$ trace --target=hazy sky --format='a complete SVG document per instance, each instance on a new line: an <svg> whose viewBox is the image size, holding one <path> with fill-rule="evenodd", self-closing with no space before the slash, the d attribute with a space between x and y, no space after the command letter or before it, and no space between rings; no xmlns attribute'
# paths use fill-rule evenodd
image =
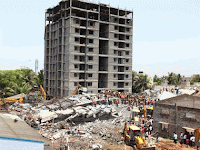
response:
<svg viewBox="0 0 200 150"><path fill-rule="evenodd" d="M100 3L109 4L112 6L135 11L134 12L133 31L133 70L138 71L143 71L148 74L153 76L155 74L160 76L167 75L167 73L172 71L187 76L194 74L200 73L200 4L200 0L112 0L101 0ZM44 25L45 9L57 5L60 0L0 0L0 69L16 69L21 67L19 66L27 66L34 70L35 63L35 59L39 59L39 69L43 69L44 53ZM89 0L98 3L98 0Z"/></svg>

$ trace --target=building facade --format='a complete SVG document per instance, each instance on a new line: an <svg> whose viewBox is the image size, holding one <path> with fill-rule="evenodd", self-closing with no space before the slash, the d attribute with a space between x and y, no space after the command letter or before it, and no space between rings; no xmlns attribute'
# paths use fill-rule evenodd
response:
<svg viewBox="0 0 200 150"><path fill-rule="evenodd" d="M154 119L153 128L154 132L159 132L159 135L166 138L170 137L173 138L173 134L175 131L178 135L179 138L182 131L183 133L186 131L191 132L195 132L196 128L200 128L200 97L193 96L185 94L178 96L166 99L161 101L155 102L154 106L153 119Z"/></svg>
<svg viewBox="0 0 200 150"><path fill-rule="evenodd" d="M44 87L48 94L55 96L66 96L72 93L78 84L88 88L88 91L96 93L102 90L114 90L124 92L132 91L132 38L133 16L133 12L131 11L116 8L103 4L99 4L78 0L65 0L67 1L62 1L55 7L47 9L45 15L45 39L44 68Z"/></svg>

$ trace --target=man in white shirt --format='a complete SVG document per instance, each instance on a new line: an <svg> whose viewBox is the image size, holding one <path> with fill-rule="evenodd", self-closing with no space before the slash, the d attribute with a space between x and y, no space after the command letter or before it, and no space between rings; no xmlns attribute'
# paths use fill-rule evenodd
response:
<svg viewBox="0 0 200 150"><path fill-rule="evenodd" d="M184 144L186 144L187 135L185 133L183 137L184 140Z"/></svg>
<svg viewBox="0 0 200 150"><path fill-rule="evenodd" d="M174 131L174 142L176 145L177 141L177 135Z"/></svg>
<svg viewBox="0 0 200 150"><path fill-rule="evenodd" d="M149 126L149 132L151 136L152 128L153 130L152 126L153 125Z"/></svg>
<svg viewBox="0 0 200 150"><path fill-rule="evenodd" d="M180 138L181 139L180 144L183 144L184 143L183 138L183 133L181 131Z"/></svg>
<svg viewBox="0 0 200 150"><path fill-rule="evenodd" d="M151 127L153 123L153 121L152 117L149 121L150 121Z"/></svg>
<svg viewBox="0 0 200 150"><path fill-rule="evenodd" d="M190 138L191 144L190 146L194 146L195 140L195 136L191 136Z"/></svg>

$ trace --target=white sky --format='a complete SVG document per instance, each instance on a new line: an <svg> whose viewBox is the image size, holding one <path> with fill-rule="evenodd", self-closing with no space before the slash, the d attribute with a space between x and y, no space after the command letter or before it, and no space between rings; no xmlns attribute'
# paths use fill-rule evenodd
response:
<svg viewBox="0 0 200 150"><path fill-rule="evenodd" d="M189 76L193 74L198 74L200 70L199 56L200 52L200 0L117 0L101 0L100 3L109 4L115 7L124 8L134 11L133 34L133 70L138 71L143 71L148 74L153 76L155 74L160 76L165 75L169 72L181 73L182 75ZM0 69L16 69L21 67L19 66L27 66L34 70L35 59L39 59L39 69L43 69L44 53L44 25L45 9L57 5L60 0L0 0L0 51ZM94 0L89 0L97 3L100 1Z"/></svg>

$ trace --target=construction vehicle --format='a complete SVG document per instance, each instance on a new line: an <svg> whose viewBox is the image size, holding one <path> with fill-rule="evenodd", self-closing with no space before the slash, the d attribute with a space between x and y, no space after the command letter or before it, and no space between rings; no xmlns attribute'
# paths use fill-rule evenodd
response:
<svg viewBox="0 0 200 150"><path fill-rule="evenodd" d="M155 150L155 147L153 146L149 146L146 141L144 135L140 132L140 128L138 126L132 125L128 126L126 121L125 123L124 130L123 130L125 142L127 145L131 146L136 150Z"/></svg>
<svg viewBox="0 0 200 150"><path fill-rule="evenodd" d="M200 148L200 128L197 128L195 131L195 145L199 146Z"/></svg>
<svg viewBox="0 0 200 150"><path fill-rule="evenodd" d="M0 99L0 105L2 105L8 103L15 103L16 102L23 103L23 98L21 96L19 100L18 100L14 98L8 98Z"/></svg>
<svg viewBox="0 0 200 150"><path fill-rule="evenodd" d="M150 118L153 116L153 107L150 107L146 108L146 116Z"/></svg>
<svg viewBox="0 0 200 150"><path fill-rule="evenodd" d="M41 91L43 95L45 100L46 100L46 93L42 86L40 84L40 91Z"/></svg>
<svg viewBox="0 0 200 150"><path fill-rule="evenodd" d="M80 83L76 88L73 93L73 95L77 95L76 94L81 87Z"/></svg>
<svg viewBox="0 0 200 150"><path fill-rule="evenodd" d="M136 125L139 124L139 116L140 110L136 109L133 109L131 114L130 117L131 121L135 121L134 122Z"/></svg>
<svg viewBox="0 0 200 150"><path fill-rule="evenodd" d="M142 104L144 105L139 107L140 113L139 114L144 116L144 118L149 117L150 119L153 115L153 107L148 107L146 108L144 103Z"/></svg>

